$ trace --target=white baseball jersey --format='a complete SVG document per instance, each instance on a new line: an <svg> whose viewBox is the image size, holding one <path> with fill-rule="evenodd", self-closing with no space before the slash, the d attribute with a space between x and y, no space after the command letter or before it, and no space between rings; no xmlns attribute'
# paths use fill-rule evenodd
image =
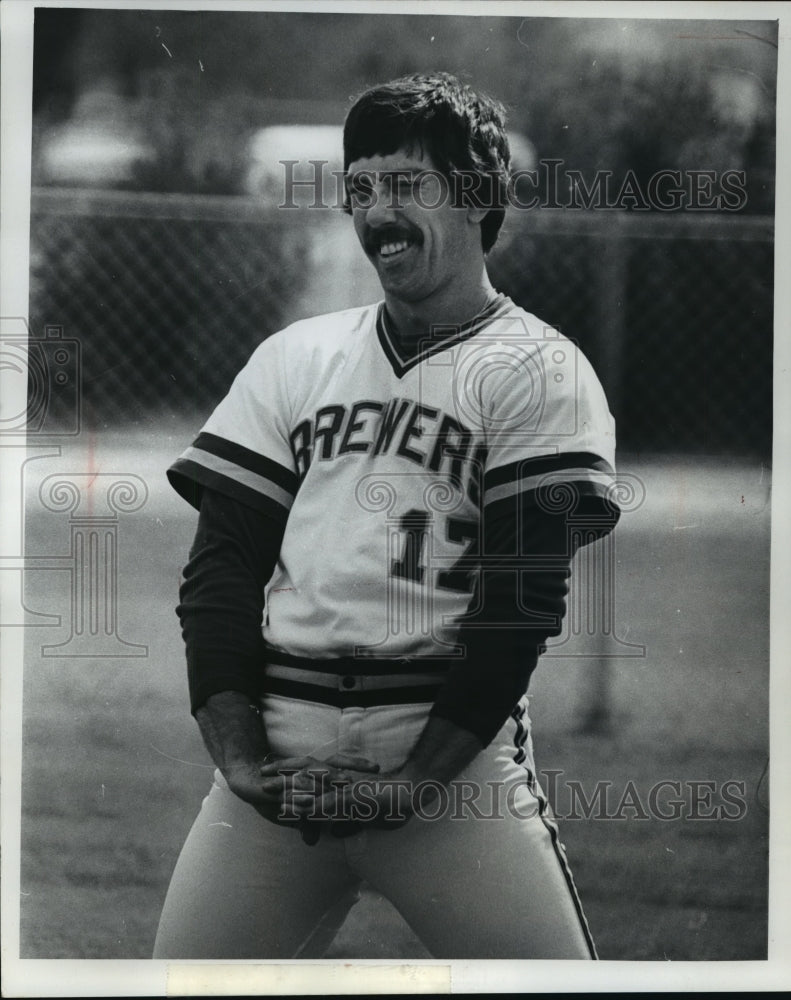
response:
<svg viewBox="0 0 791 1000"><path fill-rule="evenodd" d="M264 638L273 648L301 657L453 657L459 617L468 612L474 583L470 558L479 552L481 512L536 494L552 483L572 484L577 492L607 496L614 470L614 424L594 370L573 343L500 294L474 321L462 327L436 329L414 357L404 357L389 329L383 303L303 320L269 337L258 347L196 439L171 469L171 479L179 492L197 506L196 484L218 490L286 521L279 562L267 587Z"/></svg>

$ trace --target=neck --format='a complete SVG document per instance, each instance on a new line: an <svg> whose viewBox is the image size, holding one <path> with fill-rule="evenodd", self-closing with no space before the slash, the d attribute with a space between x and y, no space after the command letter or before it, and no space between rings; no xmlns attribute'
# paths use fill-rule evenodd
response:
<svg viewBox="0 0 791 1000"><path fill-rule="evenodd" d="M470 284L459 293L458 289L449 290L450 294L434 295L428 299L417 302L405 301L385 294L385 305L396 336L403 346L412 346L430 335L433 328L438 326L447 327L461 326L475 318L497 294L484 268L479 282Z"/></svg>

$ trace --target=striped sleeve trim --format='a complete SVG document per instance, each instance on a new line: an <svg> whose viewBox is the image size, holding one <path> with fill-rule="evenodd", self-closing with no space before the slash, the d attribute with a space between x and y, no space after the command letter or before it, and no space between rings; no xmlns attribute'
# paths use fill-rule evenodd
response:
<svg viewBox="0 0 791 1000"><path fill-rule="evenodd" d="M614 470L604 459L591 453L579 452L523 459L488 471L484 477L484 505L488 506L516 496L527 498L530 494L539 499L542 492L548 493L546 500L553 508L561 499L558 491L561 486L583 496L596 495L613 503L612 490L614 479Z"/></svg>
<svg viewBox="0 0 791 1000"><path fill-rule="evenodd" d="M292 496L297 492L298 479L295 473L278 463L239 444L214 434L205 431L200 433L192 447L223 461L232 466L267 480Z"/></svg>
<svg viewBox="0 0 791 1000"><path fill-rule="evenodd" d="M199 510L203 488L209 488L277 519L285 519L293 502L293 496L265 479L248 472L242 472L236 467L232 467L213 456L206 460L206 453L191 447L167 471L168 479L175 490L195 508Z"/></svg>
<svg viewBox="0 0 791 1000"><path fill-rule="evenodd" d="M289 513L298 487L298 479L294 472L274 461L239 444L204 430L168 471L168 477L175 490L194 507L199 508L203 488L208 487L258 510L279 518Z"/></svg>

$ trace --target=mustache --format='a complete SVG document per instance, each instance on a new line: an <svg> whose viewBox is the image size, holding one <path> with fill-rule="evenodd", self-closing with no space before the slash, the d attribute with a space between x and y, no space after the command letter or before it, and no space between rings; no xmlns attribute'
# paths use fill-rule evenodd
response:
<svg viewBox="0 0 791 1000"><path fill-rule="evenodd" d="M374 228L366 227L363 234L363 241L364 249L369 253L378 252L382 245L403 240L414 244L421 245L423 241L422 233L413 227L402 224L388 224Z"/></svg>

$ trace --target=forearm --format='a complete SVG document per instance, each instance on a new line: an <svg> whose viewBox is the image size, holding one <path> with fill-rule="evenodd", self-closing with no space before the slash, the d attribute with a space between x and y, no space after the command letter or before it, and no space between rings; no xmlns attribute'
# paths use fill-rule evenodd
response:
<svg viewBox="0 0 791 1000"><path fill-rule="evenodd" d="M398 771L398 778L407 781L413 788L425 781L435 781L445 785L453 780L484 748L482 741L473 733L450 720L431 714L415 746L404 764Z"/></svg>
<svg viewBox="0 0 791 1000"><path fill-rule="evenodd" d="M204 743L212 759L227 779L242 766L260 765L269 751L261 715L257 708L244 693L230 690L211 695L195 714Z"/></svg>
<svg viewBox="0 0 791 1000"><path fill-rule="evenodd" d="M477 736L484 746L491 742L525 692L548 637L559 634L564 614L571 560L564 518L545 517L527 519L521 532L516 532L516 517L487 523L484 553L472 605L477 610L460 620L458 640L465 653L449 674L435 701L431 716L448 720ZM523 561L513 566L515 556Z"/></svg>
<svg viewBox="0 0 791 1000"><path fill-rule="evenodd" d="M492 741L528 687L529 681L549 638L560 634L566 608L571 562L580 539L570 528L566 513L548 513L533 503L514 498L495 505L500 510L494 515L488 509L484 521L484 543L478 584L483 600L475 614L461 620L458 638L465 655L450 672L433 705L432 718L441 718L477 737L483 747ZM581 496L576 516L587 513L595 530L586 531L585 543L612 530L618 515L595 497ZM478 605L477 595L471 606Z"/></svg>
<svg viewBox="0 0 791 1000"><path fill-rule="evenodd" d="M262 634L263 590L276 562L283 528L282 524L225 496L205 489L201 502L199 522L189 561L184 570L178 610L186 647L190 700L193 715L213 695L228 691L239 691L251 702L261 693L261 673L264 651Z"/></svg>

